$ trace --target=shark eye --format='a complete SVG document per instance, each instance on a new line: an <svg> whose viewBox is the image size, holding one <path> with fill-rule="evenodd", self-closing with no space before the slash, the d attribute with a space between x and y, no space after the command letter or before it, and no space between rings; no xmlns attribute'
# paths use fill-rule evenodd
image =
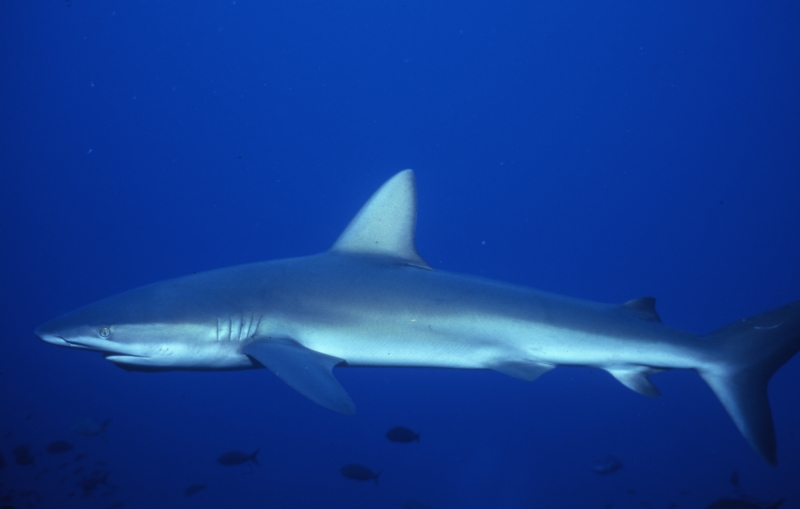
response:
<svg viewBox="0 0 800 509"><path fill-rule="evenodd" d="M107 327L103 327L99 329L99 335L104 338L105 338L109 337L111 332L109 328Z"/></svg>

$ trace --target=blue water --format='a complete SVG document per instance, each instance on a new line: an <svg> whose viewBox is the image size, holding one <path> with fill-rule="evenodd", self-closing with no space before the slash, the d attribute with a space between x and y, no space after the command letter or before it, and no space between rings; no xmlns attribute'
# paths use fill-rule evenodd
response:
<svg viewBox="0 0 800 509"><path fill-rule="evenodd" d="M360 206L382 182L405 167L416 170L419 194L418 248L432 267L495 278L563 294L611 303L653 294L666 324L700 333L800 298L800 6L797 2L561 0L331 2L187 1L161 2L4 0L0 5L0 327L0 452L5 460L0 489L14 507L142 507L413 508L412 501L429 508L701 508L720 497L746 495L765 504L786 496L785 508L800 507L800 357L787 362L770 383L780 465L771 468L751 450L704 382L693 372L671 371L653 377L664 396L654 400L633 393L601 370L560 368L529 384L489 371L338 369L334 372L357 404L358 416L345 417L312 404L267 371L128 373L92 353L57 348L34 337L34 327L62 313L123 290L163 279L236 264L315 253L327 249ZM338 468L354 461L382 471L379 487L342 478ZM215 461L226 450L259 450L260 466L225 467ZM86 417L110 421L106 441L73 433L73 422ZM402 423L422 433L420 444L396 445L383 438L387 429ZM107 482L82 497L81 481L93 470L110 471ZM590 468L610 454L622 459L625 468L605 477ZM16 466L11 450L29 443L35 465ZM53 439L69 440L76 449L62 457L44 452ZM188 498L183 491L194 482L208 487ZM735 470L741 479L738 492L729 479Z"/></svg>

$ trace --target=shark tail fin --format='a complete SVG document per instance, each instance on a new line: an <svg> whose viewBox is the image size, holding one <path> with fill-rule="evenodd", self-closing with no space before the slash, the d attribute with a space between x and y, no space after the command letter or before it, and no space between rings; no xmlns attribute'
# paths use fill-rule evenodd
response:
<svg viewBox="0 0 800 509"><path fill-rule="evenodd" d="M261 466L260 465L260 461L259 463L257 456L260 451L260 449L256 449L249 457L248 459L257 465Z"/></svg>
<svg viewBox="0 0 800 509"><path fill-rule="evenodd" d="M707 336L720 363L697 370L712 389L742 434L754 450L773 466L777 464L775 431L767 391L768 382L774 373L800 349L800 300L784 306L735 322L713 332Z"/></svg>

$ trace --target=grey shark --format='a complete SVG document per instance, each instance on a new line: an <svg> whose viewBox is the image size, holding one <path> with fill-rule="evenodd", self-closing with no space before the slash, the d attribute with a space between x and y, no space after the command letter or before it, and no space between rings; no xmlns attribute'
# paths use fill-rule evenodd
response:
<svg viewBox="0 0 800 509"><path fill-rule="evenodd" d="M630 389L647 396L660 395L648 376L669 369L694 369L707 382L750 445L769 463L776 464L776 439L767 393L768 380L800 347L800 301L735 322L703 337L663 325L649 296L618 304L603 304L556 295L488 279L433 270L418 253L415 245L416 193L413 171L405 170L389 180L368 200L329 251L317 255L236 266L177 278L134 289L78 309L40 326L35 332L42 340L59 346L102 352L106 359L126 369L157 370L181 369L218 370L266 367L300 393L323 406L347 414L355 413L354 403L332 374L333 366L412 367L491 369L529 382L560 365L602 368Z"/></svg>

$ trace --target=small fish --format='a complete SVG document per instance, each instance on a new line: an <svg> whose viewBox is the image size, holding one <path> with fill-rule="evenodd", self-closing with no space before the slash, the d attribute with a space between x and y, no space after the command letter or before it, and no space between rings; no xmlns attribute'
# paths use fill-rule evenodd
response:
<svg viewBox="0 0 800 509"><path fill-rule="evenodd" d="M730 482L734 487L738 488L739 486L739 476L738 471L734 470L731 475L730 478Z"/></svg>
<svg viewBox="0 0 800 509"><path fill-rule="evenodd" d="M22 466L28 466L34 464L34 457L30 453L30 445L25 444L16 447L12 451L12 453L15 457L15 464Z"/></svg>
<svg viewBox="0 0 800 509"><path fill-rule="evenodd" d="M743 500L735 499L722 498L708 505L706 509L778 509L785 499L782 499L767 507L768 508L763 508L757 504Z"/></svg>
<svg viewBox="0 0 800 509"><path fill-rule="evenodd" d="M70 443L63 440L56 440L48 445L46 450L49 454L53 455L58 454L62 454L70 451L73 449L74 445Z"/></svg>
<svg viewBox="0 0 800 509"><path fill-rule="evenodd" d="M81 453L77 455L76 455L74 459L74 461L79 461L83 459L87 456L85 453Z"/></svg>
<svg viewBox="0 0 800 509"><path fill-rule="evenodd" d="M187 487L185 491L185 496L191 496L205 489L206 488L206 484L201 484L195 483Z"/></svg>
<svg viewBox="0 0 800 509"><path fill-rule="evenodd" d="M106 420L101 424L91 417L86 417L76 421L73 425L72 430L78 434L89 437L101 436L105 440L107 441L106 432L107 427L110 422L110 418Z"/></svg>
<svg viewBox="0 0 800 509"><path fill-rule="evenodd" d="M221 455L217 460L220 464L228 466L237 465L251 461L257 465L261 465L256 457L260 449L256 449L252 454L247 454L241 451L230 451Z"/></svg>
<svg viewBox="0 0 800 509"><path fill-rule="evenodd" d="M409 443L415 441L419 442L420 438L420 434L404 426L396 426L386 432L387 439L396 443Z"/></svg>
<svg viewBox="0 0 800 509"><path fill-rule="evenodd" d="M97 475L93 474L92 476L86 477L75 485L81 487L83 491L82 496L87 496L101 484L108 485L107 478L111 471L107 471Z"/></svg>
<svg viewBox="0 0 800 509"><path fill-rule="evenodd" d="M344 466L340 468L340 472L344 477L355 480L364 481L374 480L375 484L378 485L379 477L383 471L374 472L369 468L363 465L352 463Z"/></svg>
<svg viewBox="0 0 800 509"><path fill-rule="evenodd" d="M5 462L4 458L2 454L0 454L0 470L2 470L5 466Z"/></svg>
<svg viewBox="0 0 800 509"><path fill-rule="evenodd" d="M605 475L613 473L623 468L623 463L617 458L613 456L609 455L602 461L596 462L592 467L592 471L600 475Z"/></svg>
<svg viewBox="0 0 800 509"><path fill-rule="evenodd" d="M75 474L81 473L84 469L84 467L83 466L79 466L72 472Z"/></svg>

